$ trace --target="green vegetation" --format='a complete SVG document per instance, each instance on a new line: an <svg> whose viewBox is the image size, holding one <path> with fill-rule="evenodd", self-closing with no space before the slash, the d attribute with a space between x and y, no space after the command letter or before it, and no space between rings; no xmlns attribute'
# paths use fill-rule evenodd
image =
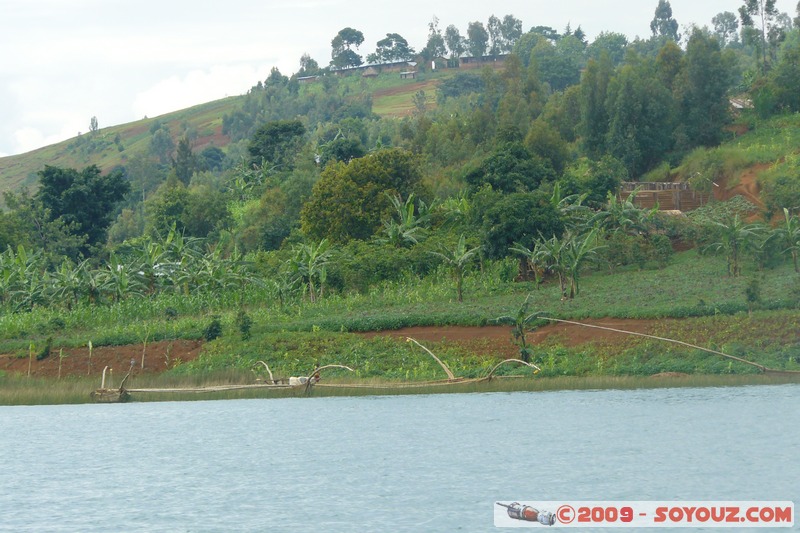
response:
<svg viewBox="0 0 800 533"><path fill-rule="evenodd" d="M668 1L659 0L647 41L605 33L589 44L582 30L536 27L522 34L522 22L510 15L469 24L465 40L452 25L442 32L435 19L419 55L400 34L387 33L370 58L399 62L358 70L363 33L344 27L332 40L332 66L322 68L305 54L298 73L288 78L275 68L244 95L132 124L101 129L93 116L88 133L66 143L0 161L7 211L0 213L0 352L23 357L68 347L121 345L179 339L205 339L200 358L174 367L167 374L188 377L210 372L250 372L260 359L283 374L305 374L315 364L348 364L361 379L436 379L438 369L401 340L362 337L358 332L414 326L489 325L501 317L514 324L520 355L540 365L543 376L644 375L666 371L715 374L753 371L703 353L635 338L617 345L554 343L531 347L520 330L543 325L533 317L680 319L681 334L780 369L797 369L797 339L786 333L797 325L800 173L796 62L800 30L780 25L783 18L749 5L740 14L745 30L739 42L729 13L715 17L715 33L696 27L682 37ZM749 195L711 204L679 218L640 208L635 193L622 200L617 194L622 181L674 180L725 198L737 186ZM481 376L499 357L490 350L441 342L436 351L459 376ZM400 79L409 59L417 59L415 79ZM729 98L754 103L734 113Z"/></svg>
<svg viewBox="0 0 800 533"><path fill-rule="evenodd" d="M579 319L610 317L656 319L687 317L680 321L666 321L657 334L712 347L776 368L800 369L800 349L796 337L800 313L797 309L800 286L790 261L760 276L758 302L747 297L749 279L726 277L725 258L682 252L665 269L627 267L614 275L602 270L585 276L580 297L561 301L559 284L552 280L540 285L503 281L504 262L486 265L483 272L472 269L464 279L466 302L459 305L446 268L423 278L408 278L399 283L386 282L363 294L329 295L314 304L297 292L282 310L276 296L249 290L243 302L252 321L249 338L236 332L241 315L235 298L176 297L167 293L151 299L131 298L105 306L79 305L71 311L58 313L64 323L53 322L55 312L44 308L3 316L0 351L27 356L27 338L42 346L50 336L54 347L83 346L92 338L95 345L130 344L150 340L205 337L213 324L216 339L206 345L199 359L176 366L166 375L195 376L235 369L249 373L261 359L280 375L306 375L315 364L346 364L356 369L356 378L423 380L443 378L441 369L416 348L400 339L362 336L352 332L402 328L407 326L496 325L498 317L516 312L524 299L531 310L553 317ZM527 346L531 359L542 367L541 376L645 375L669 371L692 373L750 373L754 369L698 351L633 337L619 342L564 347L556 339L540 346ZM466 346L453 342L436 343L434 350L458 376L473 377L483 376L499 357L490 344ZM749 273L757 273L757 267L751 261L744 265ZM177 319L166 310L180 304ZM505 373L524 374L523 370L507 369ZM330 377L353 378L333 371ZM531 328L544 323L527 321Z"/></svg>

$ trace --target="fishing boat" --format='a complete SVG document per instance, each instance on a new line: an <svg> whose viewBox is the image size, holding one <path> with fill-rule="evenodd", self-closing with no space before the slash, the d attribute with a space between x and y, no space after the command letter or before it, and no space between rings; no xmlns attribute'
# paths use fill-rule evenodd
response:
<svg viewBox="0 0 800 533"><path fill-rule="evenodd" d="M427 348L412 338L406 339L416 344L433 357L447 375L447 379L418 382L384 383L321 383L322 372L332 369L343 369L354 373L354 369L344 365L334 364L317 367L307 376L276 378L265 361L258 361L257 364L263 366L269 378L260 378L251 384L238 384L192 387L166 388L126 388L125 384L131 374L126 375L119 388L106 388L105 383L106 368L103 372L101 387L90 394L96 403L117 403L130 401L134 395L157 394L183 394L257 390L270 391L299 391L308 393L314 388L359 389L370 389L378 392L392 390L396 391L443 387L491 381L498 378L495 373L502 365L513 364L523 365L533 369L535 374L541 371L539 367L531 363L516 359L506 359L498 363L483 377L475 378L457 377L446 364Z"/></svg>

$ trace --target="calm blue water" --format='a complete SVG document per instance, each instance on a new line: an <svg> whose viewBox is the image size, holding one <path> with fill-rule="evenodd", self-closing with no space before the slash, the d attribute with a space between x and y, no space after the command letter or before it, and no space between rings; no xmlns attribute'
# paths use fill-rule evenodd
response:
<svg viewBox="0 0 800 533"><path fill-rule="evenodd" d="M800 500L800 385L724 388L291 399L0 408L0 531L341 531L345 532L410 531L492 531L495 500Z"/></svg>

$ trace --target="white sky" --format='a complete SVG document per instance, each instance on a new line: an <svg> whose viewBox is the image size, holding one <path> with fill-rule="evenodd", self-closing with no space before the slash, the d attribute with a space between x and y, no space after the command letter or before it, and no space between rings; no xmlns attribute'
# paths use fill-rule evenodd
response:
<svg viewBox="0 0 800 533"><path fill-rule="evenodd" d="M479 20L485 24L490 15L512 14L523 21L523 32L539 24L562 30L569 22L574 30L580 24L591 40L601 31L616 31L632 37L647 37L658 0L515 0L491 2L467 2L456 0L411 0L384 2L369 0L195 0L191 2L163 0L0 0L0 156L22 153L72 137L89 129L90 118L96 116L101 128L161 114L232 95L243 94L275 66L288 76L299 68L299 58L306 51L324 67L330 60L330 40L346 25L362 31L366 39L359 51L363 56L375 50L375 43L389 33L401 33L417 51L425 45L430 20L437 15L442 30L454 23L465 36L468 22ZM680 25L711 25L711 17L722 11L736 12L742 0L671 0L672 12ZM778 8L794 16L795 0L777 0Z"/></svg>

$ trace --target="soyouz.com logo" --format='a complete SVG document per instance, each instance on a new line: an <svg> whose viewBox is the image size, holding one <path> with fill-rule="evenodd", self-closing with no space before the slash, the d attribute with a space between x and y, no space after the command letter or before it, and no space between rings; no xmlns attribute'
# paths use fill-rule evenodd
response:
<svg viewBox="0 0 800 533"><path fill-rule="evenodd" d="M589 527L622 528L700 527L709 528L790 528L794 526L794 503L790 501L582 501L498 502L494 506L494 525L498 527L546 527L585 528Z"/></svg>

